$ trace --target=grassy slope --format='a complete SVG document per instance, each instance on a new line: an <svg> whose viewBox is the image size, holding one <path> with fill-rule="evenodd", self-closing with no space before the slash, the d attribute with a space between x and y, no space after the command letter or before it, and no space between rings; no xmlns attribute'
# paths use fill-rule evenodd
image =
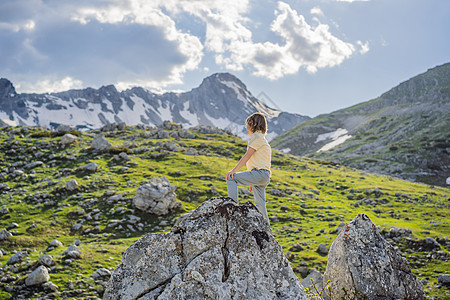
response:
<svg viewBox="0 0 450 300"><path fill-rule="evenodd" d="M123 251L137 239L148 232L161 232L168 231L179 215L193 209L206 200L216 196L226 196L226 185L222 176L234 166L245 150L246 142L234 136L200 134L194 139L166 139L152 140L145 137L145 130L133 128L119 132L112 133L107 137L114 145L122 145L125 140L137 143L135 149L146 147L150 149L139 154L130 154L131 162L115 162L111 153L96 155L88 148L93 137L83 134L75 144L64 149L59 146L60 137L32 138L30 132L42 132L36 128L27 131L20 128L15 129L24 131L15 135L16 154L5 154L11 146L6 129L0 129L0 169L23 159L44 161L44 166L33 169L35 178L31 178L31 170L24 170L28 177L17 179L9 177L3 180L13 191L11 195L1 194L0 199L3 207L13 208L13 212L0 217L1 227L5 228L12 222L19 223L18 234L0 243L7 254L0 259L4 266L14 250L31 248L30 257L20 264L18 272L12 273L20 279L27 277L26 269L36 262L53 239L59 240L65 245L49 252L57 262L57 269L50 273L50 280L59 287L59 293L67 290L68 281L73 280L78 297L99 296L97 289L101 288L89 276L100 267L114 268L120 261ZM359 213L366 213L376 225L388 230L391 226L410 228L417 238L449 236L450 231L448 197L447 189L412 183L384 176L366 174L361 171L314 160L300 158L273 151L273 175L268 190L275 188L283 191L283 197L267 194L269 217L276 217L279 221L272 221L273 232L291 261L293 267L296 271L302 262L321 271L325 270L327 257L319 255L315 251L320 243L331 245L336 235L328 232L341 222L349 222ZM132 208L132 199L139 183L153 177L167 176L172 184L177 184L177 197L183 204L183 209L165 217L156 217L135 213L143 218L144 230L135 232L115 230L107 227L109 220L126 218ZM438 272L449 272L450 264L425 258L428 252L418 253L405 253L426 259L428 264L412 271L420 278L428 278L430 282L426 289L428 295L444 297L444 290L435 289ZM94 230L95 225L100 226L100 231L89 234L71 232L71 224L79 218L75 211L92 198L99 200L93 207L83 209L87 213L98 207L103 218L97 222L89 221L84 223L82 228ZM151 159L150 154L164 151L154 143L169 140L210 153L197 156L191 156L176 152L160 160ZM355 198L385 199L390 202L376 206L382 213L374 213L369 205L353 206L357 200L348 201L347 196L349 189L355 190ZM82 259L67 263L60 254L76 239L81 241ZM62 170L66 168L72 170L91 161L97 162L101 167L96 173L87 175ZM29 195L35 195L41 193L50 193L60 206L47 206L31 201ZM124 193L123 199L116 204L113 213L107 201L106 191L112 191L116 194ZM68 193L63 190L64 183L75 178L80 186L80 192ZM376 198L374 194L364 195L365 191L376 187L386 194ZM303 251L287 253L291 245L304 242ZM56 154L54 167L49 160L43 159L51 153ZM410 200L395 196L395 192L408 194ZM0 289L0 298L8 298L10 294ZM37 151L45 153L41 158L32 158ZM252 200L249 196L243 196L241 202ZM33 223L37 223L37 228L26 230ZM116 213L117 207L124 207L124 212ZM228 149L234 154L230 157L225 154ZM319 191L319 195L312 193L312 189ZM10 266L5 266L6 270L12 271ZM182 175L172 173L180 170Z"/></svg>

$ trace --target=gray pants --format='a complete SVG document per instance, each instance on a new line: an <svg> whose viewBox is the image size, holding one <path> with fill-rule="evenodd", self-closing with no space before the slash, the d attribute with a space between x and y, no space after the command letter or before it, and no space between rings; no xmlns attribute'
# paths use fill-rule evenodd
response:
<svg viewBox="0 0 450 300"><path fill-rule="evenodd" d="M233 176L233 179L227 180L227 186L228 196L234 200L234 201L238 202L238 191L237 184L252 186L253 192L255 199L255 205L259 211L267 221L270 224L266 208L265 193L265 187L269 184L270 180L270 174L268 170L262 169L252 169L254 170L235 173Z"/></svg>

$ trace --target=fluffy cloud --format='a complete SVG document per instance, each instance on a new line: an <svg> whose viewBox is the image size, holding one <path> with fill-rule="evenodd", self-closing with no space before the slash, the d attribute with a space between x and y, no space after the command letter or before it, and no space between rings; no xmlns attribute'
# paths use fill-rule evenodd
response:
<svg viewBox="0 0 450 300"><path fill-rule="evenodd" d="M223 18L219 12L210 11L206 13L198 14L205 22L207 27L207 36L205 45L208 50L216 53L216 63L224 65L227 69L236 70L243 70L245 66L251 66L254 70L253 74L274 80L289 74L296 73L302 67L312 74L320 68L331 67L338 65L351 56L355 51L355 46L341 40L330 33L328 25L322 24L313 27L307 23L304 17L300 15L287 4L279 1L276 13L276 17L271 26L271 30L283 38L284 44L274 43L268 41L264 43L253 43L252 34L245 26L246 19L240 17L240 12L245 11L245 6L239 7L241 11L235 7L234 13L230 13L229 18ZM315 13L320 13L316 8Z"/></svg>
<svg viewBox="0 0 450 300"><path fill-rule="evenodd" d="M50 79L40 80L36 82L25 82L25 84L18 84L15 88L25 91L30 91L38 93L53 92L64 91L72 89L79 89L83 87L81 80L76 80L70 77L66 77L62 79Z"/></svg>
<svg viewBox="0 0 450 300"><path fill-rule="evenodd" d="M70 77L74 82L83 82L89 85L98 85L114 83L124 87L138 83L152 84L155 88L181 82L185 71L197 68L203 56L203 46L198 37L182 32L176 28L175 23L172 19L146 1L103 1L99 2L85 1L59 1L50 7L47 2L27 0L29 1L6 1L0 4L0 11L9 13L9 19L0 24L0 41L2 53L0 64L4 72L14 80L22 82L21 91L38 91L40 86L53 89L66 87L59 83ZM56 84L47 84L54 80Z"/></svg>
<svg viewBox="0 0 450 300"><path fill-rule="evenodd" d="M10 79L22 81L21 91L40 91L45 88L52 90L79 87L81 83L93 86L113 83L122 88L138 85L159 89L182 82L187 71L196 69L209 70L212 66L199 66L205 53L212 57L217 65L233 71L248 69L255 75L274 80L298 72L302 67L312 74L321 68L337 66L356 52L355 45L360 46L359 53L363 54L369 51L369 43L358 41L354 45L338 38L331 33L328 26L314 17L315 26L307 23L305 17L283 2L278 2L273 21L269 29L279 38L260 42L253 42L254 24L249 15L254 4L248 0L106 0L98 1L80 0L76 2L65 0L50 3L37 0L23 0L19 1L5 0L0 5L0 43L1 47L0 65L5 73L15 75ZM311 15L318 16L324 15L318 6L310 10ZM259 23L258 30L264 29Z"/></svg>

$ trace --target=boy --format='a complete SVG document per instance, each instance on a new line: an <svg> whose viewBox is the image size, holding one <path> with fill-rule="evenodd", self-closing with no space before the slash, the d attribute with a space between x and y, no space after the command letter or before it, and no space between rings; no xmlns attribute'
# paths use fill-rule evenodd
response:
<svg viewBox="0 0 450 300"><path fill-rule="evenodd" d="M232 170L226 173L227 186L228 196L238 203L238 191L237 184L249 186L250 192L253 192L255 199L255 206L269 224L269 220L266 208L265 193L265 187L270 183L271 169L271 148L265 137L267 130L267 122L265 116L258 112L253 114L246 119L246 125L247 131L250 136L246 153ZM243 172L236 172L242 168L245 163L247 167L247 171Z"/></svg>

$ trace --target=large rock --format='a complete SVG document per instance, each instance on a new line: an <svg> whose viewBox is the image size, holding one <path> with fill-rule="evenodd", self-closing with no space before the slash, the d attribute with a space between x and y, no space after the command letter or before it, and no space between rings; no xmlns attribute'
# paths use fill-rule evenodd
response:
<svg viewBox="0 0 450 300"><path fill-rule="evenodd" d="M62 136L60 142L65 146L69 145L76 141L77 140L77 136L70 134L64 134L66 135Z"/></svg>
<svg viewBox="0 0 450 300"><path fill-rule="evenodd" d="M41 265L37 268L30 274L28 276L25 281L25 284L28 286L39 284L47 282L50 278L48 271L46 267Z"/></svg>
<svg viewBox="0 0 450 300"><path fill-rule="evenodd" d="M0 241L7 239L7 238L12 236L12 234L5 229L2 229L0 232Z"/></svg>
<svg viewBox="0 0 450 300"><path fill-rule="evenodd" d="M167 234L146 234L126 250L119 265L113 273L104 294L104 299L259 299L306 299L304 292L287 259L283 254L281 247L272 235L270 228L253 204L247 203L240 206L229 198L208 200L195 210L184 216Z"/></svg>
<svg viewBox="0 0 450 300"><path fill-rule="evenodd" d="M358 214L351 222L347 224L334 241L329 250L327 266L323 281L330 280L330 293L340 299L344 296L344 288L351 296L355 295L357 299L424 299L423 286L411 272L409 264L393 246L384 240L378 229L365 214Z"/></svg>
<svg viewBox="0 0 450 300"><path fill-rule="evenodd" d="M96 150L99 151L106 151L112 148L112 144L102 135L100 134L96 134L91 144L91 147Z"/></svg>
<svg viewBox="0 0 450 300"><path fill-rule="evenodd" d="M152 178L146 183L137 188L136 192L136 196L134 199L134 206L139 209L146 212L158 215L163 215L174 209L181 207L181 202L177 201L175 192L174 192L177 187L176 185L171 185L166 177L159 178Z"/></svg>

